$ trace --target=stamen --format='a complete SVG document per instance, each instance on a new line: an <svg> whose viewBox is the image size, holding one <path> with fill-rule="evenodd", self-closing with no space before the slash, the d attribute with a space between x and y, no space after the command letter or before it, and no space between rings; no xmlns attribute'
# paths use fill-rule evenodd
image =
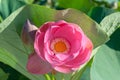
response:
<svg viewBox="0 0 120 80"><path fill-rule="evenodd" d="M69 49L70 45L69 45L68 41L64 40L66 39L61 38L57 38L53 40L51 44L51 48L53 52L58 54L59 53L65 53L69 51Z"/></svg>

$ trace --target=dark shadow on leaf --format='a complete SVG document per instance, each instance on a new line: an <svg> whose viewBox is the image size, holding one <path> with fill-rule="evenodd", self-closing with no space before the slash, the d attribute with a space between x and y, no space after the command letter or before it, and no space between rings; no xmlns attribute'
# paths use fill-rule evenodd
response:
<svg viewBox="0 0 120 80"><path fill-rule="evenodd" d="M110 48L120 51L120 28L118 29L111 35L110 39L111 40L106 43Z"/></svg>

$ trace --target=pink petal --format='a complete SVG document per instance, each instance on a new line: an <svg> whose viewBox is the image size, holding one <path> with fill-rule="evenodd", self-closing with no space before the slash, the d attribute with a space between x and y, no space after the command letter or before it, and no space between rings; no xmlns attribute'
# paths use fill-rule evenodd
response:
<svg viewBox="0 0 120 80"><path fill-rule="evenodd" d="M49 22L42 26L44 28L44 26L46 30L47 29L46 31L45 38L44 42L46 43L47 42L51 39L54 38L54 34L60 27L61 26L66 24L66 22L62 20L61 20L57 22ZM41 29L42 32L43 30L45 29ZM49 26L49 27L48 28L48 26Z"/></svg>
<svg viewBox="0 0 120 80"><path fill-rule="evenodd" d="M54 34L53 33L54 37L58 37L65 38L68 42L69 40L69 42L71 46L71 51L72 53L78 51L80 48L81 42L80 44L82 37L83 33L77 30L76 30L75 26L70 25L71 24L64 24L63 26L59 27L59 28ZM76 26L76 27L80 27L78 26Z"/></svg>
<svg viewBox="0 0 120 80"><path fill-rule="evenodd" d="M45 74L51 71L52 69L51 65L47 62L43 60L35 53L33 54L31 54L28 61L27 65L27 69L30 73L37 74Z"/></svg>
<svg viewBox="0 0 120 80"><path fill-rule="evenodd" d="M63 20L60 20L56 22L55 21L54 25L61 26L65 25L66 23L67 25L67 22Z"/></svg>
<svg viewBox="0 0 120 80"><path fill-rule="evenodd" d="M80 28L78 28L79 26L74 24L68 23L67 23L64 21L59 21L55 23L49 28L48 29L46 32L44 39L44 42L48 44L43 46L47 48L46 50L48 51L45 53L47 56L49 55L49 58L46 57L47 60L51 62L49 63L54 63L55 61L55 64L57 60L58 64L60 64L59 61L63 61L61 63L68 61L68 59L69 57L71 61L71 56L73 59L75 55L76 56L78 53L78 51L81 47L81 43L82 37L83 35L84 37L83 32ZM54 55L54 58L55 59L54 61L52 56L51 58L50 55L54 54L50 51L49 47L51 38L52 39L59 37L67 39L68 42L69 40L70 46L70 51L67 55L65 54L58 54ZM58 26L53 26L56 25ZM72 54L74 55L71 55Z"/></svg>
<svg viewBox="0 0 120 80"><path fill-rule="evenodd" d="M47 22L41 26L40 29L41 32L46 32L47 29L55 23L53 22Z"/></svg>
<svg viewBox="0 0 120 80"><path fill-rule="evenodd" d="M64 59L70 56L71 55L63 54L56 54L52 51L50 49L49 45L50 43L49 42L45 44L44 47L45 47L44 50L44 55L46 56L44 56L47 61L52 65L61 65L65 63Z"/></svg>
<svg viewBox="0 0 120 80"><path fill-rule="evenodd" d="M74 59L66 63L67 67L68 65L71 66L76 67L81 65L88 61L90 58L90 54L91 56L93 46L91 41L85 36L84 39L83 43L84 43L86 43L82 45L83 49L84 50L80 51L78 56ZM84 42L84 41L85 41L86 42ZM75 64L72 64L73 63Z"/></svg>
<svg viewBox="0 0 120 80"><path fill-rule="evenodd" d="M55 65L60 65L64 63L58 59L55 55L50 55L48 51L46 49L45 54L45 58L52 66Z"/></svg>
<svg viewBox="0 0 120 80"><path fill-rule="evenodd" d="M53 25L54 26L49 27L47 31L46 31L44 43L45 43L54 38L54 34L57 30L58 28L59 30L59 26L55 26Z"/></svg>
<svg viewBox="0 0 120 80"><path fill-rule="evenodd" d="M45 33L43 32L37 31L36 33L34 45L35 52L43 59L44 59L44 37Z"/></svg>
<svg viewBox="0 0 120 80"><path fill-rule="evenodd" d="M55 69L55 70L62 73L69 73L74 71L75 70L71 70L73 69L65 66L57 66L53 68Z"/></svg>
<svg viewBox="0 0 120 80"><path fill-rule="evenodd" d="M71 47L71 51L72 53L78 51L80 47L81 42L80 44L80 42L82 38L82 35L83 33L77 30L75 30L77 29L72 26L64 23L63 25L62 23L60 24L64 26L54 26L54 25L49 28L46 32L44 40L45 43L51 40L52 39L59 37L60 38L64 38L69 42Z"/></svg>

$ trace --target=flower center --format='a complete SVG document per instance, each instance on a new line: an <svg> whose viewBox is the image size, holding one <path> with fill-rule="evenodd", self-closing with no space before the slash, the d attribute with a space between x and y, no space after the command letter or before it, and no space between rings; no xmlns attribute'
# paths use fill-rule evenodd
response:
<svg viewBox="0 0 120 80"><path fill-rule="evenodd" d="M63 52L67 50L66 44L62 41L59 41L55 43L54 48L56 51L57 52Z"/></svg>
<svg viewBox="0 0 120 80"><path fill-rule="evenodd" d="M54 53L65 53L69 51L69 44L66 40L61 38L56 38L58 39L54 39L51 44L51 49L52 49Z"/></svg>

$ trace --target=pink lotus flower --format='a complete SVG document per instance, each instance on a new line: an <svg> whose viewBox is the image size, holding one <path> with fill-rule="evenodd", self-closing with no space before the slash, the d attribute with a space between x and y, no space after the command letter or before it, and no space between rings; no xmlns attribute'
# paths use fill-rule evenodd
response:
<svg viewBox="0 0 120 80"><path fill-rule="evenodd" d="M36 74L44 74L49 72L53 70L64 73L68 73L77 70L83 64L89 60L92 50L93 46L91 41L89 39L84 33L82 30L77 24L65 22L66 21L60 20L62 21L54 22L48 22L44 24L38 29L37 30L35 35L34 44L34 49L35 51L30 56L27 64L27 68L29 72Z"/></svg>

